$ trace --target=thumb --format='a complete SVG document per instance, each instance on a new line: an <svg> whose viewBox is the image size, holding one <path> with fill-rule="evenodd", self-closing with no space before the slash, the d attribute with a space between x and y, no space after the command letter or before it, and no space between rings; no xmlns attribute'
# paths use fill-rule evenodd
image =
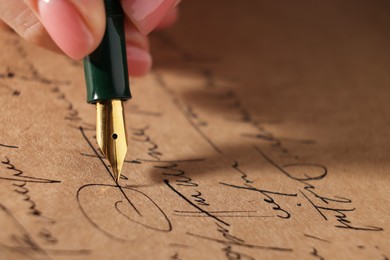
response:
<svg viewBox="0 0 390 260"><path fill-rule="evenodd" d="M36 14L52 39L65 54L74 59L80 59L89 54L96 49L103 36L105 28L105 16L103 0L24 0Z"/></svg>

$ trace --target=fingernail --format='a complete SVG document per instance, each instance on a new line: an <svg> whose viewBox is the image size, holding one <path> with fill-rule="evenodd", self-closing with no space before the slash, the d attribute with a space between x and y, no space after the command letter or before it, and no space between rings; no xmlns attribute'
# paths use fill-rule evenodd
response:
<svg viewBox="0 0 390 260"><path fill-rule="evenodd" d="M122 2L124 10L129 17L137 27L142 33L146 34L152 31L165 16L171 8L172 9L176 2L176 0L124 0Z"/></svg>
<svg viewBox="0 0 390 260"><path fill-rule="evenodd" d="M134 46L128 45L127 46L127 53L128 67L128 71L130 76L140 76L144 75L150 71L152 63L152 59L150 54L145 50Z"/></svg>
<svg viewBox="0 0 390 260"><path fill-rule="evenodd" d="M87 27L78 11L69 1L59 0L39 0L38 5L38 11L44 26L54 41L64 53L74 59L81 59L90 52L94 43L94 39L92 34Z"/></svg>

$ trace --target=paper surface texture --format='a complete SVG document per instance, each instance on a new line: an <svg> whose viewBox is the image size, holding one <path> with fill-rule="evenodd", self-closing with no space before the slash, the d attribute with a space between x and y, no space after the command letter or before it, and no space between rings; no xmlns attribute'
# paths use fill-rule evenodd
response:
<svg viewBox="0 0 390 260"><path fill-rule="evenodd" d="M0 231L0 259L379 259L389 259L390 255L390 31L389 5L384 1L303 1L299 2L198 0L183 2L181 20L174 28L152 34L151 39L155 67L146 77L130 80L133 99L125 103L129 148L119 186L114 182L110 168L98 149L95 138L95 107L87 103L82 63L31 45L10 33L0 33Z"/></svg>

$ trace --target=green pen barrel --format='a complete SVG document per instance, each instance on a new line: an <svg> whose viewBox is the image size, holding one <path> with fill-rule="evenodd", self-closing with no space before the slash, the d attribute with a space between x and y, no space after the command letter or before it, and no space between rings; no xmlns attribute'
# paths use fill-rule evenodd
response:
<svg viewBox="0 0 390 260"><path fill-rule="evenodd" d="M95 103L99 101L111 100L113 99L126 100L131 98L129 83L127 61L124 26L124 14L119 0L105 0L106 18L106 30L102 41L98 48L91 54L84 59L84 67L87 89L87 99L88 103Z"/></svg>

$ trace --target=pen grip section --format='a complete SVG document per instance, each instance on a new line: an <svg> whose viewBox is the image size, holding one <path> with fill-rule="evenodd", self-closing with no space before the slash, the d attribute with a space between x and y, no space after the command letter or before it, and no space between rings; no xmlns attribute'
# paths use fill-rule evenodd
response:
<svg viewBox="0 0 390 260"><path fill-rule="evenodd" d="M105 6L106 14L107 17L112 16L118 15L122 15L123 17L123 11L119 0L105 0L104 2Z"/></svg>
<svg viewBox="0 0 390 260"><path fill-rule="evenodd" d="M131 99L129 84L127 60L124 27L124 19L123 12L120 5L119 0L106 1L106 30L102 41L98 48L91 54L84 59L84 67L87 89L87 99L88 103L95 103L101 101L116 99L123 100Z"/></svg>

